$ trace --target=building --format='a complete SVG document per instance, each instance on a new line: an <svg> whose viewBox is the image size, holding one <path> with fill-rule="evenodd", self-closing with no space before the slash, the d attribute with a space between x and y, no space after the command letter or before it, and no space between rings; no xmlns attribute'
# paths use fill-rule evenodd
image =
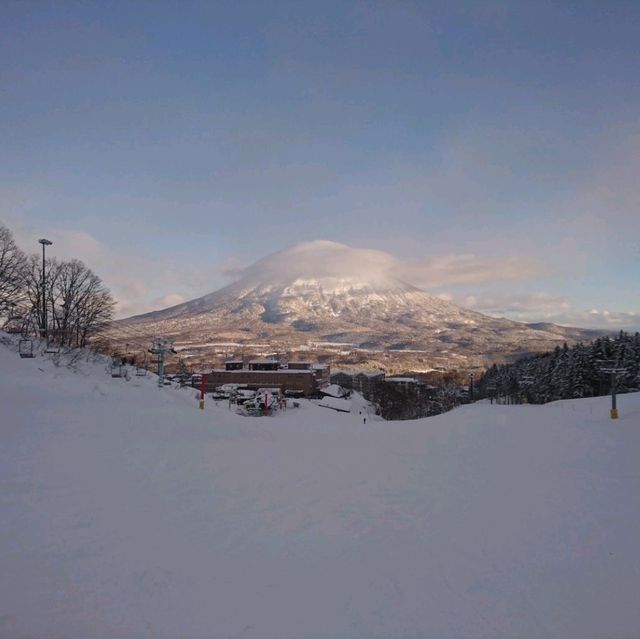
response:
<svg viewBox="0 0 640 639"><path fill-rule="evenodd" d="M300 361L296 362L289 362L287 366L289 370L310 370L312 366L312 363L308 361Z"/></svg>
<svg viewBox="0 0 640 639"><path fill-rule="evenodd" d="M408 388L419 384L419 382L416 378L410 377L388 377L384 379L384 383L394 385L399 388Z"/></svg>
<svg viewBox="0 0 640 639"><path fill-rule="evenodd" d="M278 360L266 359L258 359L249 361L249 370L254 371L276 371L280 369L281 365Z"/></svg>
<svg viewBox="0 0 640 639"><path fill-rule="evenodd" d="M244 368L239 359L225 362L225 369L214 369L207 373L205 384L206 392L213 392L216 388L225 384L238 384L252 390L257 390L261 388L278 388L281 393L308 396L317 395L321 387L329 383L330 370L328 365L309 363L308 368L295 367L283 368L281 363L276 360L253 360L249 362L248 368Z"/></svg>
<svg viewBox="0 0 640 639"><path fill-rule="evenodd" d="M316 380L316 384L319 389L330 384L330 369L329 365L325 364L312 364L311 369L313 373Z"/></svg>
<svg viewBox="0 0 640 639"><path fill-rule="evenodd" d="M366 398L369 399L373 396L377 386L384 381L385 375L383 371L362 371L358 372L346 371L337 371L330 375L330 383L338 385L346 389L357 391Z"/></svg>

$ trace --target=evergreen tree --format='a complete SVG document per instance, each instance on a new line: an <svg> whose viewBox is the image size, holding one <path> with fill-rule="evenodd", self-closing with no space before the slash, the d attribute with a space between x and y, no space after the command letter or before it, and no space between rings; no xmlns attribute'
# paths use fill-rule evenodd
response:
<svg viewBox="0 0 640 639"><path fill-rule="evenodd" d="M479 393L486 398L490 395L488 389L495 386L497 394L504 396L522 395L521 381L527 378L526 393L528 401L535 403L544 403L555 400L605 395L611 391L609 377L601 372L603 362L609 362L626 369L625 373L619 376L617 384L618 392L626 392L640 389L640 332L631 336L622 331L615 338L601 337L588 344L577 344L571 348L566 344L557 347L551 352L528 357L509 365L493 366L482 375L478 383Z"/></svg>

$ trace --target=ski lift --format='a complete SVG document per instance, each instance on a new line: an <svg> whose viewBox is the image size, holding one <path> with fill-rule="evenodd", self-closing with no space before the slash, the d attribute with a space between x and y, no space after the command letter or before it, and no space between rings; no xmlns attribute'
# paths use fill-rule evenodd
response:
<svg viewBox="0 0 640 639"><path fill-rule="evenodd" d="M61 350L61 348L60 344L57 344L53 342L47 342L47 345L44 352L47 354L59 354Z"/></svg>
<svg viewBox="0 0 640 639"><path fill-rule="evenodd" d="M147 357L145 356L140 360L135 362L136 366L135 371L135 375L141 377L146 376L148 371L147 368Z"/></svg>
<svg viewBox="0 0 640 639"><path fill-rule="evenodd" d="M125 377L126 371L126 367L123 363L123 359L118 356L113 356L110 369L111 373L111 377L118 378Z"/></svg>
<svg viewBox="0 0 640 639"><path fill-rule="evenodd" d="M120 378L124 376L124 366L120 364L118 364L112 363L111 368L111 377L114 378Z"/></svg>
<svg viewBox="0 0 640 639"><path fill-rule="evenodd" d="M21 339L19 342L19 354L21 358L34 358L33 347L33 341L30 339Z"/></svg>
<svg viewBox="0 0 640 639"><path fill-rule="evenodd" d="M47 335L47 342L46 347L44 352L47 354L59 354L61 350L61 345L63 338L63 331L55 329L50 329Z"/></svg>

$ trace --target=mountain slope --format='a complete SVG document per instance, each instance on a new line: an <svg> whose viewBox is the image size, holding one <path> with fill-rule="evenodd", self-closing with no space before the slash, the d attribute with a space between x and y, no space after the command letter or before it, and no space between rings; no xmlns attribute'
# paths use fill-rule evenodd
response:
<svg viewBox="0 0 640 639"><path fill-rule="evenodd" d="M112 379L102 361L84 361L74 352L52 361L40 356L26 361L0 343L0 489L0 565L0 636L10 638L120 639L158 637L271 639L275 637L496 638L637 637L640 620L636 596L640 588L639 535L640 394L619 396L620 418L614 426L608 416L609 397L565 401L543 406L468 405L437 417L405 422L386 422L328 410L308 401L270 417L244 418L209 400L201 412L191 390L158 389L154 378Z"/></svg>

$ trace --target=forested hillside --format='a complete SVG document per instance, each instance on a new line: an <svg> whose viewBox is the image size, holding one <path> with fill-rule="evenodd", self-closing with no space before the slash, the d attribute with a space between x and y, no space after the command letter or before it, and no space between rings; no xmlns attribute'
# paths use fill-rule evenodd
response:
<svg viewBox="0 0 640 639"><path fill-rule="evenodd" d="M632 335L621 331L615 339L604 337L587 344L578 344L572 347L558 347L552 352L523 359L512 364L494 366L484 373L479 382L478 389L482 397L508 398L516 402L544 403L555 400L597 396L607 394L611 391L612 375L602 371L614 367L625 370L616 375L616 392L627 392L640 389L640 332Z"/></svg>

